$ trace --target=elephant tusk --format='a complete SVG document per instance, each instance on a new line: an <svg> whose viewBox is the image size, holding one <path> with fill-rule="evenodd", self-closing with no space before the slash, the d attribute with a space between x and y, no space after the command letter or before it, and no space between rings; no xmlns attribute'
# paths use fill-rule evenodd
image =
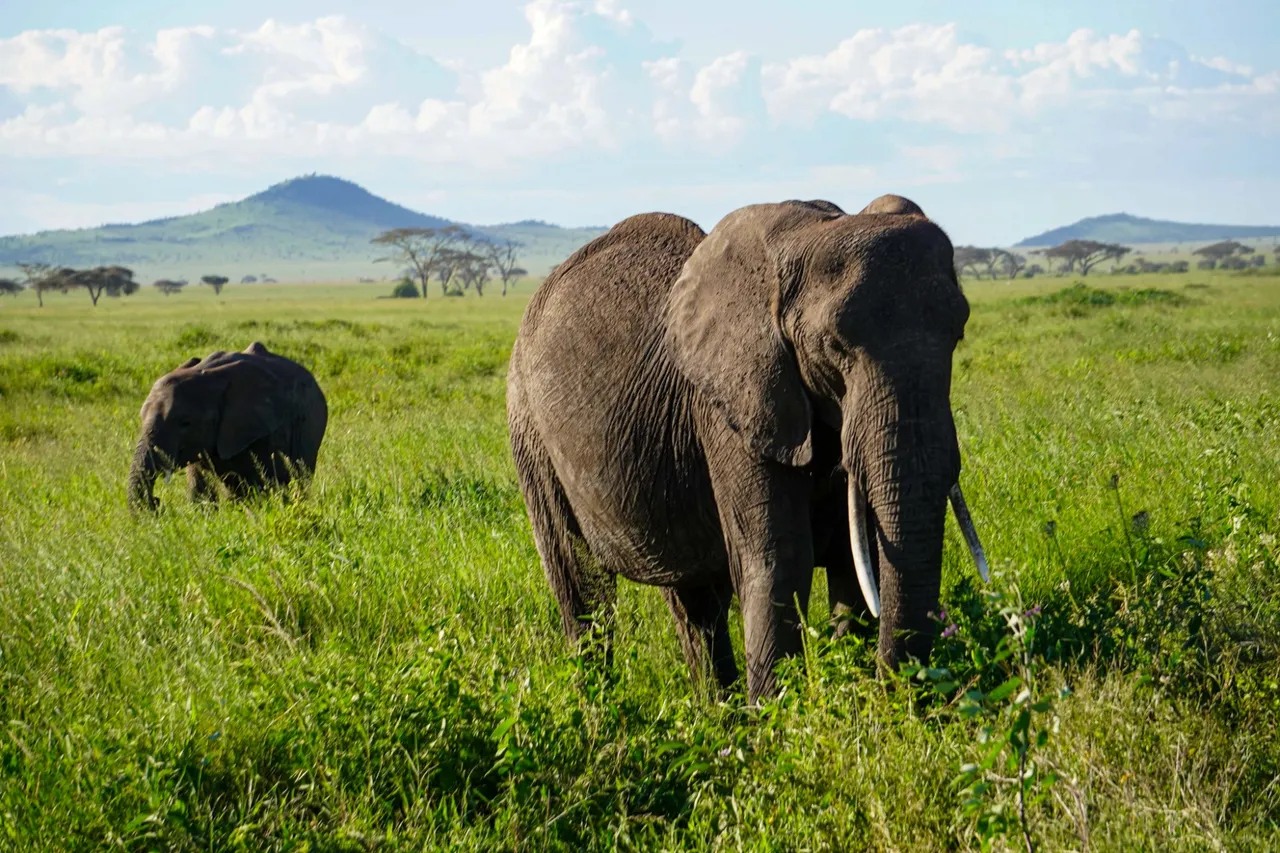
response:
<svg viewBox="0 0 1280 853"><path fill-rule="evenodd" d="M849 474L849 507L848 511L851 546L856 573L862 593L872 616L878 618L880 614L880 604L879 591L872 569L866 526L865 501L855 481L854 475Z"/></svg>
<svg viewBox="0 0 1280 853"><path fill-rule="evenodd" d="M990 583L988 564L986 557L960 486L958 482L951 489L948 495L958 523L975 563L979 574L984 582Z"/></svg>

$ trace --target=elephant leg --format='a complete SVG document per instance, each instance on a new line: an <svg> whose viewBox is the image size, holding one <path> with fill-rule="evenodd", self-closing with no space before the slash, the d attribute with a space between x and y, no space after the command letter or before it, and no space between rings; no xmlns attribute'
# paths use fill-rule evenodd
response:
<svg viewBox="0 0 1280 853"><path fill-rule="evenodd" d="M754 703L776 693L775 665L781 658L797 654L802 645L801 620L806 615L815 562L810 511L811 478L799 469L772 464L760 465L757 459L741 458L712 466L712 479L729 557L730 575L742 607L749 702ZM735 440L735 453L745 454L745 446Z"/></svg>
<svg viewBox="0 0 1280 853"><path fill-rule="evenodd" d="M256 452L250 452L249 456L248 465L242 475L243 482L242 494L252 491L262 491L275 486L281 484L280 476L281 472L280 460L273 447L268 446Z"/></svg>
<svg viewBox="0 0 1280 853"><path fill-rule="evenodd" d="M549 456L537 438L528 431L512 427L512 444L521 490L524 496L536 546L549 584L557 601L566 638L589 658L603 645L606 667L612 664L613 607L616 596L616 577L602 568L589 549Z"/></svg>
<svg viewBox="0 0 1280 853"><path fill-rule="evenodd" d="M273 476L274 461L270 450L256 447L239 454L228 461L219 473L224 486L229 495L236 499L243 499L254 493L262 491L276 482Z"/></svg>
<svg viewBox="0 0 1280 853"><path fill-rule="evenodd" d="M727 689L738 680L738 672L729 635L728 618L732 596L732 585L725 583L702 586L663 588L663 592L671 611L684 656L695 684L702 686L709 684L713 674L721 691Z"/></svg>
<svg viewBox="0 0 1280 853"><path fill-rule="evenodd" d="M316 469L319 445L322 439L324 423L320 421L318 431L313 423L303 421L295 425L290 437L289 452L287 461L292 479L301 481L304 490L308 487Z"/></svg>
<svg viewBox="0 0 1280 853"><path fill-rule="evenodd" d="M270 454L264 468L265 481L271 486L287 486L292 478L291 462L283 451L275 451Z"/></svg>
<svg viewBox="0 0 1280 853"><path fill-rule="evenodd" d="M268 464L265 470L265 483L267 488L278 489L281 502L287 504L290 500L290 491L288 487L293 481L305 475L293 458L283 450L277 450L271 453Z"/></svg>
<svg viewBox="0 0 1280 853"><path fill-rule="evenodd" d="M193 502L203 503L217 501L217 491L211 481L213 473L202 466L192 463L185 468L188 498Z"/></svg>

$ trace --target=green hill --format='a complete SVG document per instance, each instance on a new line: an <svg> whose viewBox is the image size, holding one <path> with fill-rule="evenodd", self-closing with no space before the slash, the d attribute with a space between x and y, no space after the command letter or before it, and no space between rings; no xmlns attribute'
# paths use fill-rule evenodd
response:
<svg viewBox="0 0 1280 853"><path fill-rule="evenodd" d="M1211 242L1228 239L1275 237L1280 235L1280 226L1247 226L1196 224L1156 220L1119 213L1083 219L1071 225L1055 229L1027 238L1016 244L1017 247L1055 246L1069 240L1080 239L1126 244L1160 244L1194 242Z"/></svg>
<svg viewBox="0 0 1280 853"><path fill-rule="evenodd" d="M601 228L564 228L535 220L491 226L467 225L413 211L376 196L351 182L329 176L308 176L286 181L250 197L195 214L135 224L112 224L90 229L52 231L0 238L0 268L31 260L75 267L112 263L133 267L141 280L156 277L195 277L214 272L236 280L245 275L268 275L281 280L311 280L391 276L397 272L388 265L372 263L379 254L369 241L383 230L400 227L440 227L458 223L478 237L509 239L521 245L520 262L535 275L541 274L605 229Z"/></svg>

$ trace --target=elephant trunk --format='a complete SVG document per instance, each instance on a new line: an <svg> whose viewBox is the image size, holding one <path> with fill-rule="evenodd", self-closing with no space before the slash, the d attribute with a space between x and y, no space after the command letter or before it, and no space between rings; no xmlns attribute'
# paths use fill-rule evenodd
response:
<svg viewBox="0 0 1280 853"><path fill-rule="evenodd" d="M130 506L136 509L146 509L154 512L159 506L154 494L154 483L161 470L161 464L154 446L152 434L147 430L139 440L136 446L128 478L128 493Z"/></svg>
<svg viewBox="0 0 1280 853"><path fill-rule="evenodd" d="M939 400L931 400L921 395L902 396L902 388L882 387L865 399L860 411L845 416L845 466L849 473L849 510L851 545L859 582L871 613L880 617L879 657L892 668L912 657L924 662L929 656L936 626L931 616L938 608L947 499L958 478L959 452L945 386ZM871 558L878 554L878 579Z"/></svg>
<svg viewBox="0 0 1280 853"><path fill-rule="evenodd" d="M866 507L876 526L871 532L879 555L880 630L879 657L892 668L912 656L921 662L927 661L932 646L935 624L929 615L938 609L945 521L947 488L924 471L919 461L905 460L894 454L877 454L868 460L864 474L866 481Z"/></svg>

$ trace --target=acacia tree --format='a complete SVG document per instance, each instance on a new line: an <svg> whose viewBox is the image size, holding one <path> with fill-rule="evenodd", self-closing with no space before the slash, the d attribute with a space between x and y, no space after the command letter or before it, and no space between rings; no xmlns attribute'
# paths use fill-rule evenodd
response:
<svg viewBox="0 0 1280 853"><path fill-rule="evenodd" d="M992 250L973 246L960 246L954 248L954 261L956 269L961 272L967 271L972 274L974 278L981 278L981 269L985 267L990 269Z"/></svg>
<svg viewBox="0 0 1280 853"><path fill-rule="evenodd" d="M992 280L996 279L1003 264L1003 250L996 248L984 249L985 255L983 262L986 272Z"/></svg>
<svg viewBox="0 0 1280 853"><path fill-rule="evenodd" d="M998 261L998 265L1002 267L1010 280L1014 279L1026 268L1027 260L1025 256L1015 252L1001 249L994 249L993 252L997 257Z"/></svg>
<svg viewBox="0 0 1280 853"><path fill-rule="evenodd" d="M1047 259L1062 261L1064 272L1073 272L1078 265L1081 275L1085 276L1099 263L1109 259L1119 260L1132 251L1129 247L1090 240L1069 240L1058 246L1041 251Z"/></svg>
<svg viewBox="0 0 1280 853"><path fill-rule="evenodd" d="M24 290L25 286L21 283L15 280L6 278L0 278L0 294L6 294L16 297L16 295Z"/></svg>
<svg viewBox="0 0 1280 853"><path fill-rule="evenodd" d="M162 279L154 282L155 287L166 296L181 292L182 288L188 283L184 280L174 280Z"/></svg>
<svg viewBox="0 0 1280 853"><path fill-rule="evenodd" d="M215 296L220 294L223 288L229 281L228 277L217 275L204 275L201 280L202 284L209 286L213 289Z"/></svg>
<svg viewBox="0 0 1280 853"><path fill-rule="evenodd" d="M133 270L117 265L112 265L83 270L65 268L57 272L62 281L64 290L83 288L89 293L93 306L97 305L99 300L104 293L113 298L130 295L138 291L140 285L133 279Z"/></svg>
<svg viewBox="0 0 1280 853"><path fill-rule="evenodd" d="M472 238L464 232L457 240L455 247L445 248L438 253L433 268L441 289L442 296L456 295L462 293L462 288L452 292L450 287L455 277L462 280L463 274L470 274L472 266L485 259L470 248ZM467 287L467 282L463 280L463 288Z"/></svg>
<svg viewBox="0 0 1280 853"><path fill-rule="evenodd" d="M507 295L509 287L518 279L528 274L526 270L518 266L517 250L518 244L508 239L499 243L495 242L486 243L484 250L490 264L496 275L502 282L502 296Z"/></svg>
<svg viewBox="0 0 1280 853"><path fill-rule="evenodd" d="M17 264L24 277L23 285L36 293L39 307L43 307L43 295L46 291L66 289L58 275L59 271L47 263L30 262Z"/></svg>
<svg viewBox="0 0 1280 853"><path fill-rule="evenodd" d="M482 297L485 286L492 276L492 266L487 255L471 252L460 253L456 269L456 275L461 281L464 289L475 289L478 296Z"/></svg>
<svg viewBox="0 0 1280 853"><path fill-rule="evenodd" d="M1251 247L1232 240L1226 240L1205 246L1193 252L1193 254L1215 262L1215 264L1236 256L1245 256L1254 254L1255 250Z"/></svg>
<svg viewBox="0 0 1280 853"><path fill-rule="evenodd" d="M470 237L461 226L451 225L443 228L401 228L385 231L370 241L375 245L386 248L388 254L374 261L393 263L411 269L420 283L422 297L427 298L430 278L438 269L443 254L456 249L459 244L469 241ZM447 290L447 280L442 283L442 289ZM447 275L453 276L450 268Z"/></svg>

